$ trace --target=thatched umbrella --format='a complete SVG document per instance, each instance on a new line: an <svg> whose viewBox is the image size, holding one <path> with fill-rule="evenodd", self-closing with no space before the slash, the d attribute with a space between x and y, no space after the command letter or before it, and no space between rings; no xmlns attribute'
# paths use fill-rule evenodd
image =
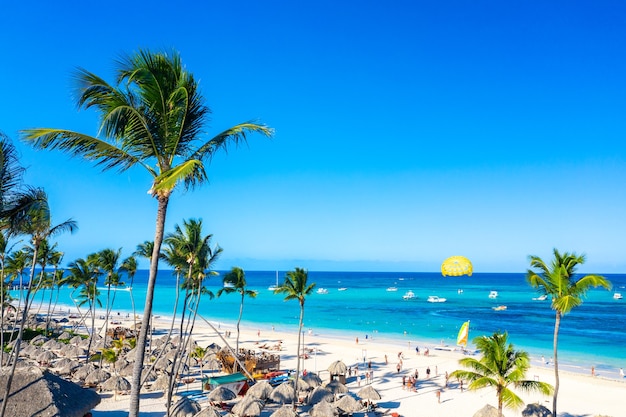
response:
<svg viewBox="0 0 626 417"><path fill-rule="evenodd" d="M339 394L348 392L349 390L347 386L339 381L340 380L332 380L325 385L325 388L329 390L331 393L335 394Z"/></svg>
<svg viewBox="0 0 626 417"><path fill-rule="evenodd" d="M243 399L233 406L232 411L235 414L240 417L253 417L258 416L261 414L264 404L259 400L255 399L252 397L244 397Z"/></svg>
<svg viewBox="0 0 626 417"><path fill-rule="evenodd" d="M53 416L82 417L100 403L100 396L92 390L84 389L78 385L50 373L42 371L35 367L16 369L7 406L6 415L15 416ZM0 386L6 387L8 372L0 373Z"/></svg>
<svg viewBox="0 0 626 417"><path fill-rule="evenodd" d="M175 403L171 411L171 417L192 417L199 412L200 412L201 408L200 404L196 401L188 398L189 397L182 397Z"/></svg>
<svg viewBox="0 0 626 417"><path fill-rule="evenodd" d="M91 363L87 363L79 367L74 373L74 378L78 379L83 380L91 373L97 369L98 369L95 365Z"/></svg>
<svg viewBox="0 0 626 417"><path fill-rule="evenodd" d="M314 404L318 403L322 401L333 401L334 397L333 393L327 389L323 387L318 387L313 390L309 396L308 401L309 404Z"/></svg>
<svg viewBox="0 0 626 417"><path fill-rule="evenodd" d="M65 347L66 345L54 339L49 339L51 340L46 341L41 347L47 350L59 350Z"/></svg>
<svg viewBox="0 0 626 417"><path fill-rule="evenodd" d="M317 387L322 385L322 380L317 374L310 372L305 375L302 378L303 381L307 382L308 385L313 388Z"/></svg>
<svg viewBox="0 0 626 417"><path fill-rule="evenodd" d="M101 388L106 391L114 391L114 398L117 399L118 392L130 391L131 387L131 383L123 377L119 376L112 376L101 384Z"/></svg>
<svg viewBox="0 0 626 417"><path fill-rule="evenodd" d="M171 361L168 359L164 357L161 357L154 365L154 369L159 370L165 370L169 367L171 367Z"/></svg>
<svg viewBox="0 0 626 417"><path fill-rule="evenodd" d="M169 387L169 376L165 374L161 374L151 385L151 390L167 390Z"/></svg>
<svg viewBox="0 0 626 417"><path fill-rule="evenodd" d="M78 336L75 336L70 339L69 339L68 343L74 345L78 345L83 340L82 337Z"/></svg>
<svg viewBox="0 0 626 417"><path fill-rule="evenodd" d="M132 376L134 369L134 365L131 363L129 363L129 364L122 368L118 370L117 371L120 376L126 376L124 377L131 376Z"/></svg>
<svg viewBox="0 0 626 417"><path fill-rule="evenodd" d="M309 412L310 416L315 417L333 417L338 415L337 408L330 403L326 401L321 401L313 406Z"/></svg>
<svg viewBox="0 0 626 417"><path fill-rule="evenodd" d="M105 381L111 376L110 373L102 369L97 369L86 375L88 376L84 379L85 384L92 385L96 385L101 383Z"/></svg>
<svg viewBox="0 0 626 417"><path fill-rule="evenodd" d="M327 370L328 370L331 375L345 375L347 372L347 366L343 362L338 360L330 364Z"/></svg>
<svg viewBox="0 0 626 417"><path fill-rule="evenodd" d="M297 381L297 387L298 391L307 391L311 389L310 385L305 381L299 378Z"/></svg>
<svg viewBox="0 0 626 417"><path fill-rule="evenodd" d="M522 412L522 417L551 417L552 413L549 409L544 406L537 403L532 404L528 404Z"/></svg>
<svg viewBox="0 0 626 417"><path fill-rule="evenodd" d="M221 412L221 411L213 407L207 407L202 410L193 417L222 417Z"/></svg>
<svg viewBox="0 0 626 417"><path fill-rule="evenodd" d="M57 355L51 351L44 351L38 355L36 359L38 363L45 364L50 364L53 360L57 358Z"/></svg>
<svg viewBox="0 0 626 417"><path fill-rule="evenodd" d="M59 354L60 354L68 358L77 358L81 356L86 355L86 350L82 348L76 346L70 345L66 345L59 350Z"/></svg>
<svg viewBox="0 0 626 417"><path fill-rule="evenodd" d="M357 396L362 399L371 400L380 400L381 398L379 392L370 385L365 386L365 387L358 391Z"/></svg>
<svg viewBox="0 0 626 417"><path fill-rule="evenodd" d="M287 381L275 387L270 395L269 399L274 402L283 404L290 403L294 400L295 396L295 392L291 381Z"/></svg>
<svg viewBox="0 0 626 417"><path fill-rule="evenodd" d="M273 413L272 413L270 417L296 417L298 416L297 412L293 410L293 407L289 406L282 406Z"/></svg>
<svg viewBox="0 0 626 417"><path fill-rule="evenodd" d="M498 409L488 404L481 409L476 412L473 416L474 417L498 417L499 415Z"/></svg>
<svg viewBox="0 0 626 417"><path fill-rule="evenodd" d="M59 335L57 339L64 340L68 340L72 338L72 335L66 331L64 331Z"/></svg>
<svg viewBox="0 0 626 417"><path fill-rule="evenodd" d="M40 335L36 336L30 341L30 343L31 345L40 346L42 345L49 340L46 336Z"/></svg>
<svg viewBox="0 0 626 417"><path fill-rule="evenodd" d="M257 382L251 387L250 387L246 393L246 396L251 396L258 399L263 400L267 400L270 396L273 390L273 388L267 380L262 380Z"/></svg>
<svg viewBox="0 0 626 417"><path fill-rule="evenodd" d="M122 357L120 357L112 366L112 368L119 371L121 370L130 364L131 363Z"/></svg>
<svg viewBox="0 0 626 417"><path fill-rule="evenodd" d="M359 411L363 408L359 402L350 395L344 395L335 403L336 407L340 410L345 414L352 414L355 412Z"/></svg>
<svg viewBox="0 0 626 417"><path fill-rule="evenodd" d="M218 402L229 401L237 398L237 394L231 390L223 386L219 386L214 389L209 393L207 397L209 401L214 402Z"/></svg>

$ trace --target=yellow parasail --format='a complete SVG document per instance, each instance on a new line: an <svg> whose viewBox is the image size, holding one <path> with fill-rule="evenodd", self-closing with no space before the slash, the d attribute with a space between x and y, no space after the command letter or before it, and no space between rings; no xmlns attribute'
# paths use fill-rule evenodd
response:
<svg viewBox="0 0 626 417"><path fill-rule="evenodd" d="M442 263L441 267L441 271L443 276L459 276L466 275L471 276L473 272L473 268L472 264L470 260L462 256L453 256L448 258Z"/></svg>

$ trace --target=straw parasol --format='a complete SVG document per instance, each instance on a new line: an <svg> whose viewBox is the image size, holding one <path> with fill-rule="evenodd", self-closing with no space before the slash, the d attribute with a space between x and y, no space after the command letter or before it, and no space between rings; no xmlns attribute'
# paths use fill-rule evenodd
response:
<svg viewBox="0 0 626 417"><path fill-rule="evenodd" d="M338 360L330 364L327 370L332 375L345 375L347 372L347 366L343 362Z"/></svg>
<svg viewBox="0 0 626 417"><path fill-rule="evenodd" d="M310 387L314 388L322 385L322 381L320 377L315 373L310 372L308 373L302 377L302 380L306 382Z"/></svg>
<svg viewBox="0 0 626 417"><path fill-rule="evenodd" d="M295 397L295 392L291 381L287 381L275 387L269 397L270 400L274 402L283 404L292 402Z"/></svg>
<svg viewBox="0 0 626 417"><path fill-rule="evenodd" d="M237 395L231 390L223 386L219 386L210 392L207 397L209 401L214 402L218 402L229 401L237 398Z"/></svg>
<svg viewBox="0 0 626 417"><path fill-rule="evenodd" d="M255 417L260 415L264 406L263 402L252 397L245 397L232 407L232 412L238 416L243 417Z"/></svg>
<svg viewBox="0 0 626 417"><path fill-rule="evenodd" d="M96 370L97 368L94 364L90 363L88 363L79 367L74 373L74 378L78 379L83 380L92 372Z"/></svg>
<svg viewBox="0 0 626 417"><path fill-rule="evenodd" d="M335 394L339 394L348 392L349 390L347 386L339 381L340 380L332 380L325 385L325 388L329 390L331 393Z"/></svg>
<svg viewBox="0 0 626 417"><path fill-rule="evenodd" d="M334 397L333 393L327 389L323 387L318 387L313 390L309 396L308 401L309 404L314 404L318 403L322 401L333 401Z"/></svg>
<svg viewBox="0 0 626 417"><path fill-rule="evenodd" d="M273 413L272 413L270 417L296 417L299 415L293 409L291 406L282 406Z"/></svg>
<svg viewBox="0 0 626 417"><path fill-rule="evenodd" d="M175 403L171 411L171 417L192 417L199 412L200 412L201 408L200 404L196 401L188 398L189 397L182 397Z"/></svg>
<svg viewBox="0 0 626 417"><path fill-rule="evenodd" d="M82 417L100 403L100 396L92 390L83 389L79 385L34 367L16 369L7 406L6 415L15 416L49 416ZM6 386L9 372L2 372L0 376L0 386Z"/></svg>
<svg viewBox="0 0 626 417"><path fill-rule="evenodd" d="M165 374L161 374L151 385L151 390L167 390L169 387L169 376Z"/></svg>
<svg viewBox="0 0 626 417"><path fill-rule="evenodd" d="M222 417L220 410L215 409L217 408L211 407L207 407L202 410L193 417Z"/></svg>
<svg viewBox="0 0 626 417"><path fill-rule="evenodd" d="M333 417L338 415L337 408L330 403L326 401L321 401L313 406L309 412L310 416L315 417Z"/></svg>
<svg viewBox="0 0 626 417"><path fill-rule="evenodd" d="M66 331L63 331L58 337L58 339L63 340L68 340L72 338L72 335Z"/></svg>
<svg viewBox="0 0 626 417"><path fill-rule="evenodd" d="M370 385L368 385L358 391L357 396L362 399L373 400L380 400L381 398L379 392Z"/></svg>
<svg viewBox="0 0 626 417"><path fill-rule="evenodd" d="M263 400L267 400L270 396L273 390L273 388L266 379L256 382L253 386L249 388L246 394L247 396L251 396L258 399Z"/></svg>
<svg viewBox="0 0 626 417"><path fill-rule="evenodd" d="M351 414L360 410L363 408L359 402L350 395L343 395L335 404L339 410L346 414Z"/></svg>
<svg viewBox="0 0 626 417"><path fill-rule="evenodd" d="M43 351L45 352L39 354L36 359L38 363L46 364L50 364L53 360L57 358L57 355L51 351Z"/></svg>
<svg viewBox="0 0 626 417"><path fill-rule="evenodd" d="M131 386L130 382L123 377L117 376L112 376L109 378L100 385L103 390L120 392L118 391L126 391L130 390Z"/></svg>
<svg viewBox="0 0 626 417"><path fill-rule="evenodd" d="M92 385L96 385L101 383L105 381L111 376L110 373L102 369L97 369L88 374L84 381L86 383L84 384Z"/></svg>

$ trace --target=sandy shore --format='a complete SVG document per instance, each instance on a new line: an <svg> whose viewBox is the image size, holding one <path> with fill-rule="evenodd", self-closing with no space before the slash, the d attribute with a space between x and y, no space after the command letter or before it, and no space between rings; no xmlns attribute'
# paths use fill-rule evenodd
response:
<svg viewBox="0 0 626 417"><path fill-rule="evenodd" d="M463 357L462 352L441 350L431 346L420 346L420 354L416 354L414 347L381 340L360 338L357 343L356 337L347 334L343 337L331 337L307 331L304 336L307 349L312 349L308 359L304 360L304 368L310 372L316 372L325 381L329 379L328 366L339 359L356 371L348 379L348 386L353 394L366 385L365 374L370 360L373 374L371 385L380 392L382 399L377 402L380 410L388 410L406 417L418 415L435 417L440 416L471 416L486 404L497 405L495 390L486 389L477 391L461 390L457 382L451 380L449 386L445 388L445 373L459 369L458 360ZM584 375L561 371L561 384L559 396L559 417L591 417L599 415L617 417L626 416L626 407L623 403L626 392L626 380L617 380L614 375ZM255 350L261 345L273 345L282 340L281 369L296 369L295 355L297 343L297 334L278 331L268 328L248 328L242 328L239 346ZM128 415L129 396L115 396L104 393L102 403L94 410L93 417L119 417ZM150 417L165 416L165 398L160 391L142 393L141 414ZM193 336L203 348L212 343L223 345L222 339L206 324L198 319ZM533 378L554 384L554 370L549 367L534 366L526 377ZM526 403L538 403L552 409L552 398L536 394L518 393ZM402 376L414 375L416 369L419 375L416 392L403 389ZM235 345L235 329L233 324L219 323L220 333L230 329L232 334L229 343ZM155 320L155 328L164 330L169 328L169 322L164 318ZM520 417L522 409L517 410L505 409L505 417ZM196 382L186 386L179 387L180 391L201 389L200 383ZM267 406L261 416L268 417L276 410L276 406ZM129 325L131 320L123 317L122 324ZM428 356L422 355L426 347L430 349ZM402 370L396 370L402 356ZM427 379L427 367L432 371ZM366 413L354 413L358 417ZM439 403L436 393L440 391Z"/></svg>

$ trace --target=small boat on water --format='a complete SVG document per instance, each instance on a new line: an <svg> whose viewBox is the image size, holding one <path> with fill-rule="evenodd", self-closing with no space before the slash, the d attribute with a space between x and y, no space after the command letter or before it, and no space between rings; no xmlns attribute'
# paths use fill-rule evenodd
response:
<svg viewBox="0 0 626 417"><path fill-rule="evenodd" d="M276 283L268 287L268 290L273 291L274 291L279 288L278 279L278 271L276 271Z"/></svg>
<svg viewBox="0 0 626 417"><path fill-rule="evenodd" d="M623 299L623 297L621 293L619 292L615 292L613 296L614 299Z"/></svg>
<svg viewBox="0 0 626 417"><path fill-rule="evenodd" d="M405 300L411 300L417 298L413 291L410 290L408 291L401 297Z"/></svg>
<svg viewBox="0 0 626 417"><path fill-rule="evenodd" d="M532 300L539 301L545 301L547 299L547 295L543 294L545 295L540 295L542 296L532 298Z"/></svg>
<svg viewBox="0 0 626 417"><path fill-rule="evenodd" d="M317 291L318 294L328 294L328 290L325 288L319 288Z"/></svg>
<svg viewBox="0 0 626 417"><path fill-rule="evenodd" d="M342 287L338 288L338 291L346 291L347 289L347 287Z"/></svg>
<svg viewBox="0 0 626 417"><path fill-rule="evenodd" d="M490 291L489 295L488 297L492 299L496 299L498 296L498 292L496 291Z"/></svg>
<svg viewBox="0 0 626 417"><path fill-rule="evenodd" d="M427 302L434 303L440 303L445 302L448 300L445 298L441 298L437 296L429 296L427 300Z"/></svg>
<svg viewBox="0 0 626 417"><path fill-rule="evenodd" d="M501 306L493 307L492 308L493 310L498 311L502 311L507 310L507 306L503 305L499 305Z"/></svg>
<svg viewBox="0 0 626 417"><path fill-rule="evenodd" d="M392 286L390 287L389 287L385 290L389 292L394 292L398 290L397 287Z"/></svg>
<svg viewBox="0 0 626 417"><path fill-rule="evenodd" d="M463 289L458 289L457 292L458 294L462 294L463 293Z"/></svg>

